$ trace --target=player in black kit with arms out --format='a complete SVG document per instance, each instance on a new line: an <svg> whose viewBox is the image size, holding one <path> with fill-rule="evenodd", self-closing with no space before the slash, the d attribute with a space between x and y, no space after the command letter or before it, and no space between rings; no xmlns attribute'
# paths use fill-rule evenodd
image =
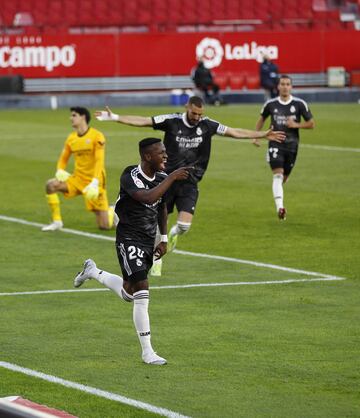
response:
<svg viewBox="0 0 360 418"><path fill-rule="evenodd" d="M167 114L149 117L130 115L116 115L108 108L104 111L95 111L95 117L101 121L113 121L131 126L144 127L152 127L156 130L164 131L164 143L168 155L168 159L165 170L168 174L181 167L194 165L194 169L186 180L174 183L169 190L167 201L168 213L172 213L175 206L178 212L177 222L169 231L169 252L175 247L178 235L181 235L189 231L192 221L198 197L198 185L206 171L210 158L212 138L215 134L238 139L255 138L262 138L280 142L284 140L285 136L283 132L275 132L270 129L262 132L225 126L219 122L204 116L204 102L200 97L194 96L189 99L184 113Z"/></svg>
<svg viewBox="0 0 360 418"><path fill-rule="evenodd" d="M166 364L166 360L155 353L152 347L150 339L150 324L148 311L149 295L148 273L153 263L153 257L160 258L167 252L167 210L162 198L171 185L177 180L186 180L192 167L183 167L176 170L167 176L164 171L167 155L165 147L161 140L157 138L146 138L139 142L141 164L127 167L121 175L119 196L116 202L115 211L119 218L116 233L116 249L123 277L98 269L94 261L90 259L85 261L82 272L78 273L74 280L74 287L80 287L86 280L94 279L115 292L119 297L128 302L133 302L133 320L142 349L142 359L146 364L161 365ZM161 235L160 243L154 248L157 226Z"/></svg>

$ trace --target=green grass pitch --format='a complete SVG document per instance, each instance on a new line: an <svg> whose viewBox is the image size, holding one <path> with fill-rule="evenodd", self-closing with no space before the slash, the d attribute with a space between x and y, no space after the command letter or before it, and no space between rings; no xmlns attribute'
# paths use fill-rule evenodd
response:
<svg viewBox="0 0 360 418"><path fill-rule="evenodd" d="M200 185L200 198L191 231L179 239L178 252L165 256L163 277L151 280L150 314L154 348L169 361L165 368L142 365L139 346L132 322L132 307L108 291L11 295L5 293L72 289L72 280L85 258L93 257L102 269L119 272L111 231L97 232L93 215L85 211L82 199L61 200L65 228L101 235L108 239L99 239L62 232L44 234L37 225L10 222L6 217L42 224L50 221L44 194L45 181L54 175L56 162L66 136L71 131L68 109L55 111L9 110L0 112L0 313L0 397L16 395L69 412L81 418L154 417L156 413L4 368L2 362L18 366L192 417L301 418L360 417L360 311L359 307L360 235L359 208L360 182L360 106L355 104L313 104L311 108L316 121L315 131L301 131L301 145L296 166L285 189L285 201L289 217L284 223L277 220L271 190L271 173L265 161L266 142L259 150L246 141L215 137L208 171ZM137 141L155 133L151 130L93 121L93 126L103 131L107 138L107 165L109 198L116 200L120 174L125 166L138 162ZM242 105L207 108L207 115L233 127L254 128L261 106ZM168 113L175 108L115 108L120 113L149 115ZM198 253L263 263L259 266L218 258L198 257ZM346 278L338 281L307 281L327 276ZM267 264L295 269L300 272L270 268ZM184 285L207 285L215 283L219 286L180 287ZM99 288L96 283L90 282L85 289ZM319 272L317 276L305 272Z"/></svg>

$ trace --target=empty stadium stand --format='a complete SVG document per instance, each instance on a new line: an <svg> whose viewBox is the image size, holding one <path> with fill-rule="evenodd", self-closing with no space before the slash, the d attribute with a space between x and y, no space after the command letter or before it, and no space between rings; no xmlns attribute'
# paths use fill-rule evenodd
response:
<svg viewBox="0 0 360 418"><path fill-rule="evenodd" d="M353 29L355 24L360 22L360 0L279 0L275 3L271 0L196 0L131 0L80 0L76 2L69 0L2 0L0 11L0 32L5 33L19 33L20 29L26 33L33 32L52 33L62 31L89 31L152 32L178 31L183 32L215 30L220 31L280 31L318 29Z"/></svg>
<svg viewBox="0 0 360 418"><path fill-rule="evenodd" d="M357 24L360 31L360 0L270 0L172 0L79 0L75 2L71 0L1 0L0 15L0 35L9 34L56 34L121 33L159 33L209 31L213 32L266 31L276 31L283 32L308 30L354 30ZM84 77L24 78L23 91L27 93L106 92L162 92L174 89L191 89L194 85L189 75L168 75L164 76L120 77ZM259 75L255 72L215 72L215 78L222 91L227 93L253 91L260 88ZM317 73L291 74L295 87L326 87L328 83L326 72ZM355 86L360 84L358 75L347 74L347 86L352 82Z"/></svg>

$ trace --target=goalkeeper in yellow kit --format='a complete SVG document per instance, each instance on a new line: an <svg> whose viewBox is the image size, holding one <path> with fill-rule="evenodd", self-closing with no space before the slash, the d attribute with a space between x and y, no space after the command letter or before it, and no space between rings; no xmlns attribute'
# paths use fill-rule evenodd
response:
<svg viewBox="0 0 360 418"><path fill-rule="evenodd" d="M101 229L110 229L113 224L113 209L109 207L106 189L106 176L104 163L105 157L105 137L101 132L89 126L90 118L90 113L87 108L79 107L70 108L71 114L70 118L72 126L75 131L70 134L66 140L61 154L57 164L57 170L54 178L47 181L46 186L46 194L47 200L52 216L52 223L42 228L42 231L53 231L63 228L63 223L60 208L60 201L57 193L60 192L67 198L71 198L79 195L83 195L85 200L86 208L95 213L97 225ZM71 155L73 155L75 161L73 174L68 173L65 169Z"/></svg>

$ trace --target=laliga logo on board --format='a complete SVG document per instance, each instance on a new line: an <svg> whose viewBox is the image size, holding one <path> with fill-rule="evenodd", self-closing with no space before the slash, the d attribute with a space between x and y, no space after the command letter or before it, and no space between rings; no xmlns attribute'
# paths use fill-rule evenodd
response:
<svg viewBox="0 0 360 418"><path fill-rule="evenodd" d="M203 58L205 66L208 68L213 68L218 66L221 64L224 53L223 48L219 40L212 38L205 38L196 46L196 58Z"/></svg>
<svg viewBox="0 0 360 418"><path fill-rule="evenodd" d="M274 45L265 46L263 45L259 45L253 41L250 43L245 43L242 45L237 45L233 46L227 42L223 47L219 40L214 38L203 38L196 47L196 58L203 58L205 66L208 68L218 67L221 63L223 59L228 60L255 60L262 63L263 55L267 55L271 59L278 59L278 47Z"/></svg>

